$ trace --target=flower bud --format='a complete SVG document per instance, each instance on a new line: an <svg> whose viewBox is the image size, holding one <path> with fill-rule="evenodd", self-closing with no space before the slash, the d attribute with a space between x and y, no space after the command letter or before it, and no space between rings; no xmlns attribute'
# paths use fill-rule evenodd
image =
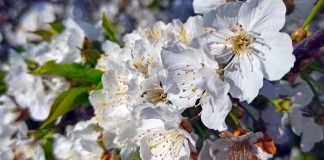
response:
<svg viewBox="0 0 324 160"><path fill-rule="evenodd" d="M299 28L295 30L291 35L292 40L295 42L299 42L304 39L307 35L307 31L306 30L302 28Z"/></svg>

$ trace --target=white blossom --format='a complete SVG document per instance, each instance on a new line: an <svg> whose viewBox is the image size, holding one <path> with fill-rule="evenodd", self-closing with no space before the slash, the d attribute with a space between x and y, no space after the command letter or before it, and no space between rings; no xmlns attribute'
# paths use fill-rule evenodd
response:
<svg viewBox="0 0 324 160"><path fill-rule="evenodd" d="M238 98L242 101L244 100L251 102L257 95L259 90L262 86L264 77L269 80L279 80L287 73L294 64L295 58L292 54L293 49L290 37L286 34L278 31L283 27L285 20L285 4L280 0L269 1L265 0L249 0L243 3L238 2L234 3L227 3L209 12L204 15L204 26L209 30L209 34L205 36L208 47L208 54L213 60L218 62L220 66L224 71L225 80L230 83L230 92L232 96Z"/></svg>

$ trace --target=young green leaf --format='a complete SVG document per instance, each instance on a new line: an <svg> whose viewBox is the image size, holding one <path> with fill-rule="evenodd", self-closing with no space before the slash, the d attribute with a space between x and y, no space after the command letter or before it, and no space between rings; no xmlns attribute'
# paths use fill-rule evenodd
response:
<svg viewBox="0 0 324 160"><path fill-rule="evenodd" d="M50 29L46 30L47 29L38 29L38 30L31 32L39 36L44 40L46 41L50 41L52 36L56 34Z"/></svg>
<svg viewBox="0 0 324 160"><path fill-rule="evenodd" d="M102 27L104 28L105 32L109 39L110 40L114 42L116 42L117 38L116 40L115 30L113 26L109 21L108 18L104 12L103 11L102 22Z"/></svg>
<svg viewBox="0 0 324 160"><path fill-rule="evenodd" d="M99 49L97 48L96 43L92 42L86 37L85 37L82 48L80 48L81 52L81 55L83 59L84 64L89 65L92 67L96 66L98 59L100 59L101 55L101 53Z"/></svg>
<svg viewBox="0 0 324 160"><path fill-rule="evenodd" d="M42 141L41 145L44 151L46 160L52 160L54 159L53 152L53 148L54 140L53 138L49 138L45 140L43 140L43 143Z"/></svg>
<svg viewBox="0 0 324 160"><path fill-rule="evenodd" d="M63 76L63 77L77 81L95 83L93 84L98 84L101 80L102 75L103 73L101 71L91 68L86 67L80 64L75 63L65 64L58 64L54 61L50 61L36 69L29 72L31 74L50 75L56 75Z"/></svg>
<svg viewBox="0 0 324 160"><path fill-rule="evenodd" d="M0 94L2 94L6 92L7 87L5 81L5 72L1 71L0 71Z"/></svg>
<svg viewBox="0 0 324 160"><path fill-rule="evenodd" d="M54 32L55 30L55 33L60 34L58 33L62 33L65 28L63 24L62 24L60 20L56 20L56 21L49 23L49 24L51 27Z"/></svg>
<svg viewBox="0 0 324 160"><path fill-rule="evenodd" d="M88 97L89 91L92 89L89 87L77 87L75 88L71 88L66 91L62 92L61 94L57 96L51 107L50 113L48 118L43 122L40 128L44 128L45 127L49 124L54 121L59 117L65 114L74 109L80 105L85 103L88 102Z"/></svg>

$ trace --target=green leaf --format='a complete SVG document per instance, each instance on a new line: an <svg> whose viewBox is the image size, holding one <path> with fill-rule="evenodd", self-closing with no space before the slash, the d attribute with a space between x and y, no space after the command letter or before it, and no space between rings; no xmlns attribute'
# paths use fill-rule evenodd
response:
<svg viewBox="0 0 324 160"><path fill-rule="evenodd" d="M104 28L105 32L109 39L110 40L114 42L116 42L115 30L113 26L109 21L108 18L104 12L103 11L102 22L102 27Z"/></svg>
<svg viewBox="0 0 324 160"><path fill-rule="evenodd" d="M102 75L103 73L101 71L91 68L86 67L80 64L75 63L65 64L58 64L54 61L48 61L48 62L41 66L36 69L29 72L31 74L51 75L56 75L63 76L63 77L77 81L85 82L89 82L94 84L98 84L101 80Z"/></svg>
<svg viewBox="0 0 324 160"><path fill-rule="evenodd" d="M6 73L2 71L0 71L0 94L2 94L6 92L7 88L5 81L5 79Z"/></svg>
<svg viewBox="0 0 324 160"><path fill-rule="evenodd" d="M62 24L60 20L56 20L56 21L49 23L49 24L53 30L53 32L54 30L57 34L62 33L65 28L63 24Z"/></svg>
<svg viewBox="0 0 324 160"><path fill-rule="evenodd" d="M41 143L41 145L44 151L46 160L54 160L53 151L53 146L54 140L53 138L49 138L45 140Z"/></svg>
<svg viewBox="0 0 324 160"><path fill-rule="evenodd" d="M89 66L94 66L96 65L98 60L101 56L101 54L98 50L94 49L90 49L84 50L82 48L81 53L83 60L84 58L84 63L87 64L91 65Z"/></svg>
<svg viewBox="0 0 324 160"><path fill-rule="evenodd" d="M160 10L161 8L161 2L163 1L159 0L152 0L154 1L150 1L152 2L146 6L147 8L155 10L153 9L157 10Z"/></svg>
<svg viewBox="0 0 324 160"><path fill-rule="evenodd" d="M312 70L316 71L322 74L324 73L324 69L322 67L323 64L322 63L320 60L316 60L308 64L306 68Z"/></svg>
<svg viewBox="0 0 324 160"><path fill-rule="evenodd" d="M97 62L98 60L101 56L101 52L95 47L97 47L95 42L91 43L89 39L86 37L85 36L82 48L80 48L82 57L85 64L89 65L93 67L97 65Z"/></svg>
<svg viewBox="0 0 324 160"><path fill-rule="evenodd" d="M36 61L30 60L25 60L25 62L29 70L34 70L38 68L39 66L39 65Z"/></svg>
<svg viewBox="0 0 324 160"><path fill-rule="evenodd" d="M39 36L44 40L46 41L50 41L52 36L56 34L51 30L42 29L38 29L38 30L31 32Z"/></svg>
<svg viewBox="0 0 324 160"><path fill-rule="evenodd" d="M139 152L140 148L138 146L136 149L132 154L130 158L130 160L141 160L140 154L140 150Z"/></svg>
<svg viewBox="0 0 324 160"><path fill-rule="evenodd" d="M39 36L44 40L46 41L50 41L52 37L52 36L62 33L62 32L65 28L61 22L62 21L58 20L50 23L48 24L52 27L48 29L39 29L35 31L31 32Z"/></svg>
<svg viewBox="0 0 324 160"><path fill-rule="evenodd" d="M40 128L42 128L41 129L45 127L49 124L54 121L59 117L65 114L74 109L78 106L80 105L88 102L88 97L89 91L92 89L89 87L78 87L74 88L71 88L66 91L62 92L61 94L57 96L51 107L50 113L48 118L43 122Z"/></svg>

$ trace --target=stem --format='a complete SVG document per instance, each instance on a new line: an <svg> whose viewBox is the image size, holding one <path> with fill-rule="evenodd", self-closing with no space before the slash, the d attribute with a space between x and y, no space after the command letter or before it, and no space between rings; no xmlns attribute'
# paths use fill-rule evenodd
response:
<svg viewBox="0 0 324 160"><path fill-rule="evenodd" d="M314 17L317 13L321 7L321 4L322 6L324 0L319 0L308 16L306 20L304 22L302 26L303 29L307 29L306 28L311 22Z"/></svg>
<svg viewBox="0 0 324 160"><path fill-rule="evenodd" d="M194 126L195 127L197 131L199 136L203 139L204 139L204 140L208 138L209 133L208 129L207 131L203 131L205 130L198 124L200 123L195 123Z"/></svg>
<svg viewBox="0 0 324 160"><path fill-rule="evenodd" d="M235 125L239 127L240 128L241 128L238 120L235 115L231 112L229 114Z"/></svg>
<svg viewBox="0 0 324 160"><path fill-rule="evenodd" d="M315 80L310 76L308 75L306 75L307 77L314 87L318 88L320 92L324 93L324 88Z"/></svg>

